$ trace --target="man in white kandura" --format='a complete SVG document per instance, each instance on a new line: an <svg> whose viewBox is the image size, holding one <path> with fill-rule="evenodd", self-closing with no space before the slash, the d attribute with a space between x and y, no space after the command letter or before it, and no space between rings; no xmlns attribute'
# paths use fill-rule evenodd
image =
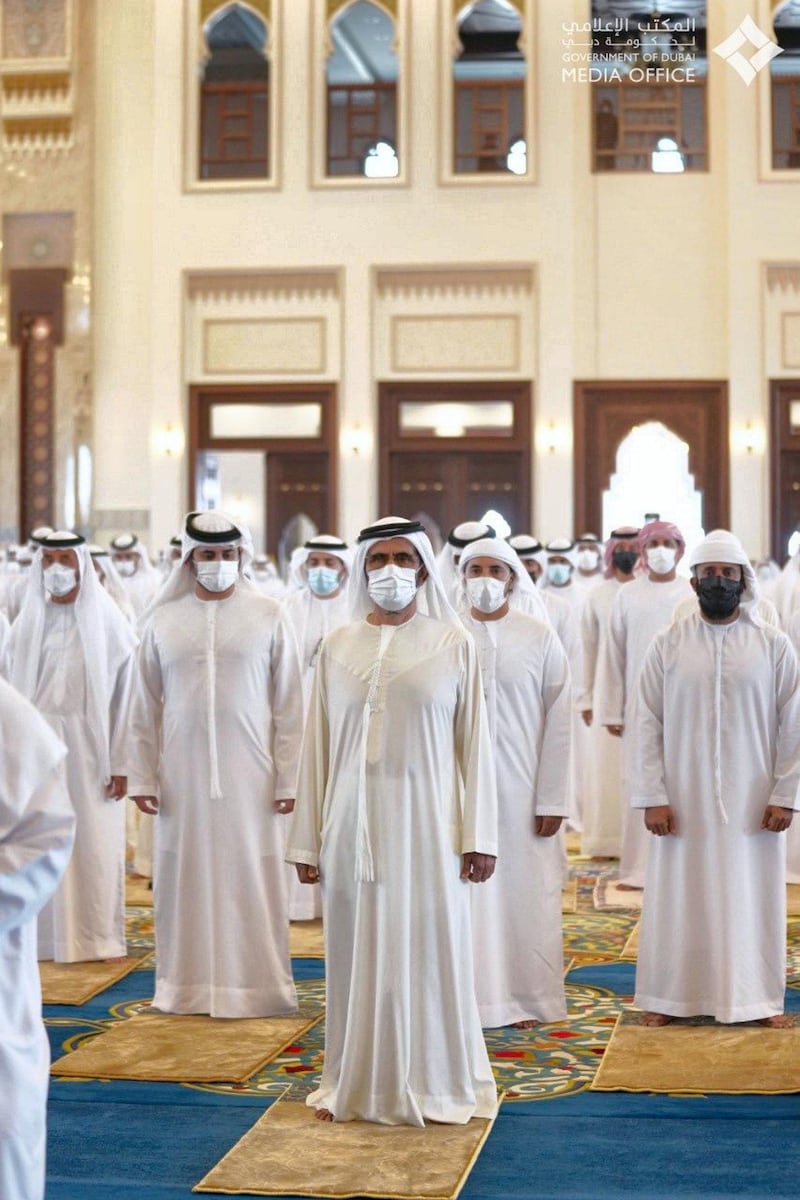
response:
<svg viewBox="0 0 800 1200"><path fill-rule="evenodd" d="M41 990L36 955L36 916L55 890L70 858L76 820L64 781L63 763L67 750L29 703L5 683L0 682L0 964L0 1195L5 1200L42 1200L45 1184L46 1109L50 1052L41 1014Z"/></svg>
<svg viewBox="0 0 800 1200"><path fill-rule="evenodd" d="M458 568L462 552L472 541L484 538L496 538L496 532L491 525L480 521L465 521L451 529L445 542L436 558L437 569L448 599L455 609L462 596L461 581Z"/></svg>
<svg viewBox="0 0 800 1200"><path fill-rule="evenodd" d="M676 567L685 552L685 540L677 527L669 522L654 519L643 526L638 537L639 559L648 572L619 590L613 602L611 616L599 668L603 678L603 688L599 698L600 710L596 717L612 736L622 738L622 837L618 883L622 890L642 890L650 841L640 815L630 808L630 798L635 779L632 763L634 718L639 675L645 655L656 633L669 624L676 606L692 593L687 579L677 576Z"/></svg>
<svg viewBox="0 0 800 1200"><path fill-rule="evenodd" d="M576 703L585 725L592 728L593 765L589 772L584 799L583 826L581 837L581 853L595 859L616 858L620 853L622 828L621 783L621 749L619 740L610 737L600 723L594 720L594 712L601 709L604 682L602 668L614 599L621 586L634 581L634 570L639 557L638 542L639 529L624 527L611 532L604 548L604 581L589 591L581 615L581 631L583 647L583 682Z"/></svg>
<svg viewBox="0 0 800 1200"><path fill-rule="evenodd" d="M253 552L249 532L218 511L188 514L183 539L182 565L173 571L147 621L139 651L130 720L130 793L142 811L155 814L154 903L157 961L154 1006L162 1011L236 1018L276 1015L297 1010L289 956L286 876L283 867L284 836L280 826L292 808L302 726L302 691L295 641L276 602L260 594L244 575Z"/></svg>
<svg viewBox="0 0 800 1200"><path fill-rule="evenodd" d="M118 802L126 793L125 713L136 639L131 627L100 583L82 536L58 530L45 537L35 555L25 599L9 638L10 682L31 701L69 749L65 777L77 818L74 852L59 889L39 916L38 941L39 959L65 962L118 959L126 955L124 899L125 849L125 810Z"/></svg>
<svg viewBox="0 0 800 1200"><path fill-rule="evenodd" d="M306 542L294 557L296 573L305 580L305 586L288 594L283 602L283 610L294 632L299 652L303 687L304 715L308 708L316 663L322 639L335 629L350 622L347 588L350 554L346 543L334 535L320 534ZM284 864L287 874L290 920L310 920L321 916L322 906L319 886L302 886L293 864ZM289 823L285 823L287 836Z"/></svg>
<svg viewBox="0 0 800 1200"><path fill-rule="evenodd" d="M515 551L499 538L475 541L463 551L459 565L468 604L464 622L477 646L497 771L498 811L498 866L491 880L472 893L473 942L476 966L476 990L482 1026L530 1028L540 1022L554 1022L566 1017L562 937L563 844L557 834L568 813L571 763L572 691L567 656L553 628L523 611L527 594L535 588Z"/></svg>
<svg viewBox="0 0 800 1200"><path fill-rule="evenodd" d="M635 766L631 805L644 809L647 828L655 836L649 858L643 902L635 1002L645 1013L644 1024L661 1025L675 1017L710 1016L723 1023L754 1021L783 1027L786 941L785 831L800 803L800 697L797 659L786 634L764 623L755 610L758 597L755 574L736 536L719 529L702 542L689 557L699 610L656 635L642 666L634 730Z"/></svg>
<svg viewBox="0 0 800 1200"><path fill-rule="evenodd" d="M362 531L351 575L352 623L334 632L322 643L315 677L287 858L297 864L300 880L321 881L324 907L327 990L325 1059L320 1087L306 1101L325 1120L361 1119L389 1124L465 1123L473 1116L492 1116L496 1109L496 1089L483 1038L474 990L469 884L490 878L497 851L497 814L494 769L476 649L448 602L435 568L432 548L419 523L392 517ZM417 610L418 593L424 593L425 614Z"/></svg>
<svg viewBox="0 0 800 1200"><path fill-rule="evenodd" d="M111 558L121 580L123 589L138 621L141 617L162 585L162 577L152 564L146 547L134 533L123 533L115 537L110 543Z"/></svg>

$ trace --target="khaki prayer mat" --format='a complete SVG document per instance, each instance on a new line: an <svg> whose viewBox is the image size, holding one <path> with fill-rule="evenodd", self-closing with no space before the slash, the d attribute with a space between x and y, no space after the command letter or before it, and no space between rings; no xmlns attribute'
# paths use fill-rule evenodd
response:
<svg viewBox="0 0 800 1200"><path fill-rule="evenodd" d="M43 1005L81 1005L108 988L138 967L149 955L139 955L127 956L122 962L91 961L71 963L58 963L46 960L39 963Z"/></svg>
<svg viewBox="0 0 800 1200"><path fill-rule="evenodd" d="M124 1079L176 1082L244 1082L308 1030L320 1017L295 1016L247 1019L220 1019L207 1016L166 1014L146 1011L111 1026L108 1030L54 1063L51 1069L54 1075L85 1078Z"/></svg>
<svg viewBox="0 0 800 1200"><path fill-rule="evenodd" d="M616 880L605 877L600 877L595 886L593 896L593 904L595 909L599 911L614 909L641 910L643 890L632 890L620 889Z"/></svg>
<svg viewBox="0 0 800 1200"><path fill-rule="evenodd" d="M565 836L565 846L568 854L579 854L581 841L581 836L577 831L569 830Z"/></svg>
<svg viewBox="0 0 800 1200"><path fill-rule="evenodd" d="M382 1125L359 1121L335 1123L317 1121L312 1108L298 1102L278 1100L193 1190L234 1194L321 1197L380 1197L386 1200L455 1200L466 1181L492 1127L493 1120L474 1118L465 1125L428 1124L424 1128Z"/></svg>
<svg viewBox="0 0 800 1200"><path fill-rule="evenodd" d="M630 934L620 955L620 960L631 961L636 961L638 957L638 953L640 924L637 922Z"/></svg>
<svg viewBox="0 0 800 1200"><path fill-rule="evenodd" d="M793 917L800 916L800 884L787 884L787 917Z"/></svg>
<svg viewBox="0 0 800 1200"><path fill-rule="evenodd" d="M153 907L153 892L150 886L150 880L140 876L127 876L126 881L126 906L140 906Z"/></svg>
<svg viewBox="0 0 800 1200"><path fill-rule="evenodd" d="M315 919L307 921L294 922L290 923L290 953L291 957L314 958L324 958L324 943L322 919Z"/></svg>
<svg viewBox="0 0 800 1200"><path fill-rule="evenodd" d="M577 908L578 886L577 878L568 881L562 890L562 912L576 912Z"/></svg>
<svg viewBox="0 0 800 1200"><path fill-rule="evenodd" d="M800 1025L785 1029L770 1029L756 1024L720 1025L709 1019L676 1020L664 1027L644 1027L639 1013L624 1013L618 1020L591 1088L595 1090L684 1094L743 1093L766 1094L795 1093L800 1087Z"/></svg>

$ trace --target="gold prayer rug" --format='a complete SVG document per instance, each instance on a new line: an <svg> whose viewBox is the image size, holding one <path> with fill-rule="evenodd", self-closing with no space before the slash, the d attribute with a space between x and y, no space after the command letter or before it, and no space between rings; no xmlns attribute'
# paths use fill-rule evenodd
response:
<svg viewBox="0 0 800 1200"><path fill-rule="evenodd" d="M150 886L150 880L140 876L127 876L126 881L126 906L153 907L153 892Z"/></svg>
<svg viewBox="0 0 800 1200"><path fill-rule="evenodd" d="M797 1092L800 1087L800 1024L786 1029L773 1029L755 1024L719 1025L709 1018L676 1019L668 1025L654 1028L642 1025L640 1013L628 1012L620 1015L592 1086L591 1090L691 1094L777 1094Z"/></svg>
<svg viewBox="0 0 800 1200"><path fill-rule="evenodd" d="M612 909L620 909L641 910L643 890L633 890L621 889L615 880L607 877L599 877L595 885L593 897L593 905L596 910L601 911Z"/></svg>
<svg viewBox="0 0 800 1200"><path fill-rule="evenodd" d="M53 1064L51 1070L54 1075L85 1078L145 1080L188 1083L226 1081L242 1083L276 1057L320 1019L301 1015L250 1019L222 1019L199 1015L176 1015L146 1011L111 1026L108 1031L92 1038Z"/></svg>
<svg viewBox="0 0 800 1200"><path fill-rule="evenodd" d="M567 881L562 890L562 912L573 913L577 911L578 888L578 882L576 878Z"/></svg>
<svg viewBox="0 0 800 1200"><path fill-rule="evenodd" d="M90 961L71 963L62 963L43 961L39 963L43 1004L76 1006L81 1005L107 989L141 965L150 955L130 955L121 962Z"/></svg>
<svg viewBox="0 0 800 1200"><path fill-rule="evenodd" d="M793 917L800 916L800 884L787 884L787 917Z"/></svg>
<svg viewBox="0 0 800 1200"><path fill-rule="evenodd" d="M294 922L290 923L290 933L289 940L291 957L314 958L324 958L324 941L322 919Z"/></svg>
<svg viewBox="0 0 800 1200"><path fill-rule="evenodd" d="M313 1109L295 1101L278 1100L193 1190L197 1192L338 1198L353 1197L380 1197L386 1200L455 1200L466 1181L492 1128L493 1120L474 1118L465 1125L430 1124L423 1127L391 1126L359 1121L335 1123L317 1121Z"/></svg>
<svg viewBox="0 0 800 1200"><path fill-rule="evenodd" d="M638 958L640 923L637 922L630 934L620 955L620 960L631 961L636 961Z"/></svg>

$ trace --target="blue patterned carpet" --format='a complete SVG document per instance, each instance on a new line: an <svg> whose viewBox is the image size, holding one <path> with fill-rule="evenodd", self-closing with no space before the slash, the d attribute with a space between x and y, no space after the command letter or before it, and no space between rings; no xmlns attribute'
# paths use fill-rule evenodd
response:
<svg viewBox="0 0 800 1200"><path fill-rule="evenodd" d="M617 1017L631 1001L635 967L618 957L638 917L634 911L593 911L592 893L596 872L589 864L572 863L579 882L578 911L564 916L569 1018L563 1023L526 1031L508 1029L487 1031L487 1043L498 1083L508 1094L495 1127L462 1193L463 1200L585 1200L710 1197L797 1197L800 1096L723 1096L690 1098L588 1092ZM322 1061L324 1021L243 1085L186 1085L53 1079L51 1084L47 1200L188 1200L192 1187L284 1091L299 1100L314 1086ZM153 970L138 969L81 1008L47 1007L45 1014L54 1059L137 1010L152 997ZM319 960L294 960L302 1008L310 1014L322 1011L325 967ZM800 921L791 924L786 1011L800 1012ZM152 909L129 909L129 941L141 947L152 945Z"/></svg>

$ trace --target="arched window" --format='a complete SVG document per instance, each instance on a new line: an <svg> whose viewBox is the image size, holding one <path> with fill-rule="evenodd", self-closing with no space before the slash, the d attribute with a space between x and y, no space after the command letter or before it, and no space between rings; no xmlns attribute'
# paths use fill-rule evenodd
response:
<svg viewBox="0 0 800 1200"><path fill-rule="evenodd" d="M508 0L475 0L461 12L458 22L459 51L453 64L454 172L458 174L485 172L523 174L527 172L525 113L526 62L519 44L523 29L523 21L518 8Z"/></svg>
<svg viewBox="0 0 800 1200"><path fill-rule="evenodd" d="M205 23L203 30L208 53L203 69L200 90L200 152L199 175L202 180L265 178L269 176L269 63L267 57L268 28L263 18L245 3L229 3L216 10Z"/></svg>
<svg viewBox="0 0 800 1200"><path fill-rule="evenodd" d="M703 495L695 486L695 479L689 470L689 445L660 422L649 421L632 429L619 445L616 457L616 470L610 477L608 490L603 493L603 537L616 527L643 523L646 513L658 513L666 520L672 521L682 530L689 549L703 538Z"/></svg>
<svg viewBox="0 0 800 1200"><path fill-rule="evenodd" d="M328 176L358 176L372 179L396 177L399 173L397 95L399 69L395 43L395 22L384 8L370 0L355 0L339 7L329 24L330 53L326 65L327 113L326 172Z"/></svg>
<svg viewBox="0 0 800 1200"><path fill-rule="evenodd" d="M774 18L774 37L783 52L770 62L772 101L772 169L800 169L800 4L795 0L787 0L777 8Z"/></svg>

